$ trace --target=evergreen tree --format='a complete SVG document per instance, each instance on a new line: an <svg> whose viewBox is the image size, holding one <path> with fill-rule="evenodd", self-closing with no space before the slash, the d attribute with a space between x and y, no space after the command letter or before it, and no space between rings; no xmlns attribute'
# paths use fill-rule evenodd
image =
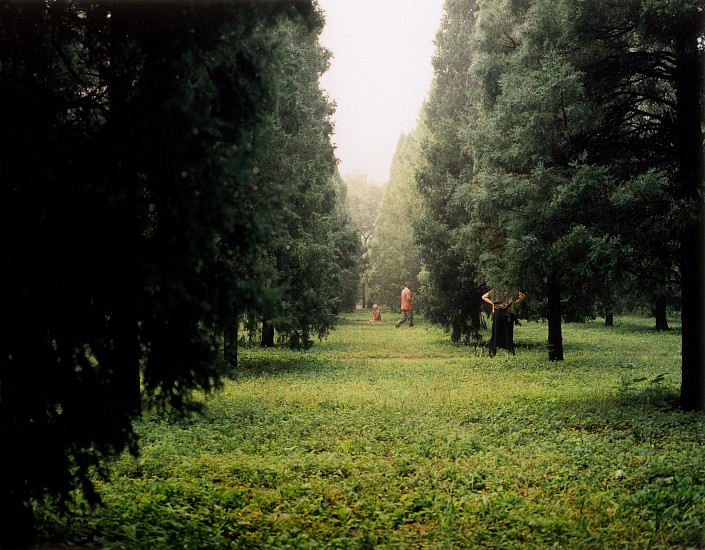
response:
<svg viewBox="0 0 705 550"><path fill-rule="evenodd" d="M703 256L705 233L702 193L703 171L703 73L704 7L700 0L691 0L675 3L662 0L645 0L638 2L595 2L596 10L580 12L578 34L588 39L591 46L576 63L585 73L586 90L591 100L603 106L604 113L593 134L586 136L586 148L597 162L609 163L623 182L617 197L622 210L643 232L630 234L629 229L616 224L629 238L634 263L643 267L644 286L653 290L655 306L663 327L666 297L673 294L673 274L679 275L683 326L681 404L684 409L702 409L705 405L705 345L702 337L704 321L700 312L705 298Z"/></svg>
<svg viewBox="0 0 705 550"><path fill-rule="evenodd" d="M383 187L373 183L364 175L360 174L356 174L345 178L349 207L359 233L362 243L366 246L370 245L375 233L375 223L380 202L383 195Z"/></svg>
<svg viewBox="0 0 705 550"><path fill-rule="evenodd" d="M263 147L255 153L260 167L256 179L266 186L276 182L286 182L285 215L272 242L266 247L265 256L269 258L271 271L267 284L277 291L279 299L265 308L262 324L262 346L274 345L275 334L292 348L309 348L315 337L322 338L334 327L352 278L357 276L360 248L345 201L345 189L335 169L336 162L331 142L333 106L319 87L319 79L328 66L330 53L319 45L318 38L324 22L321 12L316 12L316 20L311 19L306 27L294 21L282 21L277 30L277 36L283 48L280 58L279 92L274 110L271 114Z"/></svg>
<svg viewBox="0 0 705 550"><path fill-rule="evenodd" d="M342 177L336 172L336 181L338 188L338 198L335 217L339 222L337 234L337 262L342 268L341 278L342 286L342 298L340 307L343 311L352 312L357 307L360 283L365 275L366 247L360 241L359 225L349 199L348 188Z"/></svg>
<svg viewBox="0 0 705 550"><path fill-rule="evenodd" d="M278 20L309 18L315 13L306 2L79 3L9 2L0 3L0 124L9 140L1 152L0 222L4 231L0 247L7 269L2 291L3 330L0 339L0 451L4 466L0 491L5 519L0 544L4 549L22 545L32 523L31 501L45 497L66 498L75 487L92 496L88 471L126 448L137 449L131 419L140 412L141 399L182 410L190 406L191 390L216 388L223 370L221 339L239 313L254 306L266 287L253 277L261 244L270 241L279 204L257 204L253 140L273 106L277 51L272 45L272 27Z"/></svg>
<svg viewBox="0 0 705 550"><path fill-rule="evenodd" d="M423 120L427 129L421 140L422 161L418 165L417 178L424 205L416 222L416 236L424 268L422 280L426 317L449 330L453 341L468 340L479 338L481 297L487 288L477 265L481 250L474 231L470 197L474 192L473 168L474 160L467 136L468 127L475 123L471 118L473 99L478 89L468 75L473 62L472 45L477 7L475 2L453 0L446 2L444 16L436 40L436 51L433 62L435 74L429 98L423 109Z"/></svg>
<svg viewBox="0 0 705 550"><path fill-rule="evenodd" d="M435 123L434 134L452 136L432 144L457 142L448 158L462 159L472 152L473 173L444 187L456 195L465 184L466 208L474 255L488 281L527 279L532 309L549 318L549 355L561 358L560 319L576 320L609 310L615 288L622 278L634 280L642 291L652 293L659 318L663 320L665 297L672 295L673 274L682 275L681 284L694 298L682 300L686 310L701 302L698 287L701 249L702 112L701 56L703 7L700 2L601 2L517 0L477 4L469 2L447 2L446 29L454 28L454 39L439 38L439 56L456 62L436 73L436 83L449 93L454 85L460 101L452 102L457 122L441 126L429 116L429 126ZM687 408L700 408L693 392L702 387L701 351L695 334L701 325L694 311L684 311L684 377L682 403ZM444 182L429 171L426 185L438 197ZM453 164L439 155L426 154L430 167ZM463 16L474 15L474 25L460 25ZM456 53L458 46L465 49L465 61Z"/></svg>

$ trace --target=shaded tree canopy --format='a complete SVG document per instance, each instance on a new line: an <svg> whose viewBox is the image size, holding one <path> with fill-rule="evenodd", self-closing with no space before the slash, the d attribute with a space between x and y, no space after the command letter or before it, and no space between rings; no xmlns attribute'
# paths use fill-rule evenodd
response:
<svg viewBox="0 0 705 550"><path fill-rule="evenodd" d="M8 138L0 153L0 250L7 266L1 292L3 328L0 338L0 453L4 465L0 490L4 518L0 544L4 549L22 545L31 524L31 501L45 496L63 498L75 487L92 496L88 471L126 448L137 450L131 422L145 400L155 406L183 410L191 406L191 390L213 390L226 372L222 343L243 311L263 310L276 300L263 275L272 271L264 248L288 221L292 184L282 178L262 179L262 152L278 146L265 140L279 100L288 94L281 76L284 70L282 25L295 27L302 37L321 29L321 15L310 2L5 2L0 3L0 125ZM332 180L334 165L332 150L325 151L328 170L320 177ZM324 200L333 205L336 191L332 189ZM342 244L331 254L347 255Z"/></svg>
<svg viewBox="0 0 705 550"><path fill-rule="evenodd" d="M420 138L421 160L416 168L417 184L423 198L420 214L415 220L415 234L424 268L421 279L428 318L449 330L452 340L468 342L479 337L481 296L486 290L486 283L478 267L477 258L481 252L480 243L485 242L473 231L471 202L474 160L467 138L468 126L473 124L469 117L477 90L468 76L473 60L471 45L477 9L474 2L446 2L444 17L436 39L436 51L433 61L435 74L428 101L424 105L422 118L427 129Z"/></svg>
<svg viewBox="0 0 705 550"><path fill-rule="evenodd" d="M663 296L671 294L679 278L683 297L684 388L702 388L703 354L695 334L703 331L695 309L701 307L702 233L702 98L703 7L701 2L634 1L506 0L490 3L471 0L448 0L437 40L434 85L425 111L429 137L423 145L424 163L418 174L426 208L423 226L428 256L454 251L451 244L463 234L465 245L455 249L454 265L467 265L468 280L525 288L529 312L549 319L548 349L551 360L563 358L561 321L578 320L609 310L619 285L636 285L663 307ZM452 281L456 273L442 264L429 267L429 280ZM685 408L702 408L694 396L681 396ZM471 306L460 318L470 317Z"/></svg>
<svg viewBox="0 0 705 550"><path fill-rule="evenodd" d="M337 172L333 146L331 142L333 105L320 89L319 78L328 68L330 53L318 44L318 36L323 26L323 18L316 19L315 33L293 22L279 25L277 35L281 43L279 63L282 69L279 78L280 90L274 110L269 117L265 134L260 136L267 145L254 152L259 168L256 183L265 187L275 187L283 194L284 214L272 239L261 251L270 269L260 280L265 281L271 296L276 297L267 309L255 308L247 314L258 322L250 322L251 331L261 322L263 345L273 346L276 332L280 341L294 348L309 348L315 337L322 338L336 325L338 313L344 305L350 307L348 295L356 291L361 249L346 201L346 189ZM267 204L260 202L262 211L267 211Z"/></svg>

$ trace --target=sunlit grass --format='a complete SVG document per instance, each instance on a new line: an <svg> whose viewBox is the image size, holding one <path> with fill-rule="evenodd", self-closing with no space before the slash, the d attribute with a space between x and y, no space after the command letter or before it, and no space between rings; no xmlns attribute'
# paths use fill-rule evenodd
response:
<svg viewBox="0 0 705 550"><path fill-rule="evenodd" d="M338 329L308 352L253 348L240 350L240 367L222 391L206 398L206 415L175 423L146 420L138 426L144 446L139 460L125 457L116 464L114 481L100 486L108 507L96 516L77 515L63 537L83 537L107 547L126 548L532 548L555 547L588 548L705 548L705 465L703 416L678 411L680 335L675 319L670 333L651 330L652 321L633 317L618 318L614 328L597 322L564 326L566 361L547 362L545 323L524 323L515 329L516 357L501 351L492 359L470 347L452 344L442 330L418 319L415 327L394 328L395 316L386 314L382 325L367 325L368 312L358 312L343 319ZM47 518L46 532L60 529Z"/></svg>

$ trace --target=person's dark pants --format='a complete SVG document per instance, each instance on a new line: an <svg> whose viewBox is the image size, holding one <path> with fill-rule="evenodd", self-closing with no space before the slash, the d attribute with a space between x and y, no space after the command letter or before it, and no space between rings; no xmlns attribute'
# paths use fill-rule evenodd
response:
<svg viewBox="0 0 705 550"><path fill-rule="evenodd" d="M495 356L497 347L504 348L508 350L513 356L515 353L513 338L513 317L507 309L496 309L492 316L492 333L489 345L490 349L490 357Z"/></svg>
<svg viewBox="0 0 705 550"><path fill-rule="evenodd" d="M408 320L409 321L409 325L410 327L414 326L413 319L413 310L402 310L401 318L397 321L396 326L398 327L402 324Z"/></svg>

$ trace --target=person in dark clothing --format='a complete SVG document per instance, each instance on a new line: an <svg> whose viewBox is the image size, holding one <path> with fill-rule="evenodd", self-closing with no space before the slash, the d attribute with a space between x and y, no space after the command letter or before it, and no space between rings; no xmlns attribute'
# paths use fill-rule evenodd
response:
<svg viewBox="0 0 705 550"><path fill-rule="evenodd" d="M489 353L491 358L495 356L497 347L507 349L513 356L515 353L513 338L513 328L516 317L512 311L512 306L521 302L526 296L520 291L511 292L507 290L498 291L493 288L482 296L483 300L492 306L492 332L489 345L490 349Z"/></svg>

